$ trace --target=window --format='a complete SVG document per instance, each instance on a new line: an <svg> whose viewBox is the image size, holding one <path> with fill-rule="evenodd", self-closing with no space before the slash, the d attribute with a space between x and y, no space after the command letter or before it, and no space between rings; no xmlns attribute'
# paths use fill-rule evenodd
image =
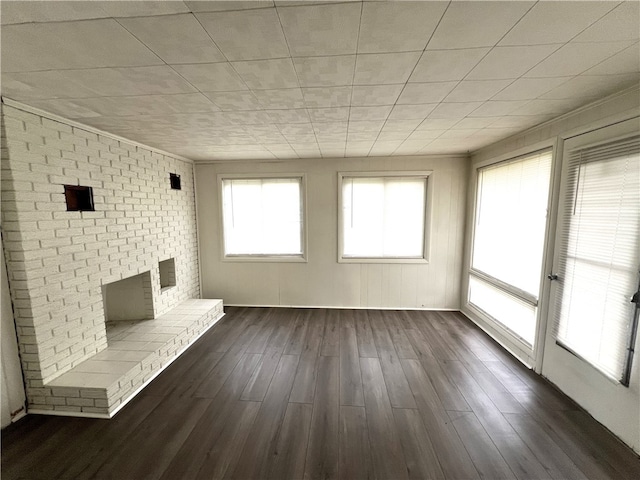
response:
<svg viewBox="0 0 640 480"><path fill-rule="evenodd" d="M426 261L426 253L428 217L427 212L428 177L430 172L400 172L380 174L372 173L353 174L349 173L339 174L339 186L341 199L339 225L341 243L339 257L339 261L358 261L375 259L379 261Z"/></svg>
<svg viewBox="0 0 640 480"><path fill-rule="evenodd" d="M479 309L530 345L534 345L539 290L543 256L552 158L550 149L478 169L477 192L469 288L469 303Z"/></svg>
<svg viewBox="0 0 640 480"><path fill-rule="evenodd" d="M221 177L222 206L225 258L237 257L263 258L303 259L304 253L303 204L303 175L269 178Z"/></svg>
<svg viewBox="0 0 640 480"><path fill-rule="evenodd" d="M560 253L557 268L558 275L554 327L557 342L611 378L628 386L638 318L638 307L629 301L638 289L638 270L640 263L640 135L619 141L571 150L568 154L567 186L560 233Z"/></svg>

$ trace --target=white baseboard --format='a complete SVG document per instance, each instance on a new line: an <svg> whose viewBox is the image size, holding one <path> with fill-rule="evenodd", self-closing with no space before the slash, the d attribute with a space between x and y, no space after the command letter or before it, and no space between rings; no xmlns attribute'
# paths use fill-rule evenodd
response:
<svg viewBox="0 0 640 480"><path fill-rule="evenodd" d="M459 312L460 308L418 307L382 307L342 306L328 306L306 305L264 305L225 303L224 307L246 307L269 308L294 308L325 309L359 310L378 310L399 311L403 310L418 311L444 311Z"/></svg>

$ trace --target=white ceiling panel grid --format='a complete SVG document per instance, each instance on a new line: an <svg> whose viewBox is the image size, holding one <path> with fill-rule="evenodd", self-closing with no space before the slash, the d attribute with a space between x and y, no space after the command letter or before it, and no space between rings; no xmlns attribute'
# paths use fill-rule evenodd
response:
<svg viewBox="0 0 640 480"><path fill-rule="evenodd" d="M2 96L196 160L273 159L376 155L415 155L429 153L461 153L481 147L614 92L640 82L640 1L451 1L239 1L4 1L0 2Z"/></svg>

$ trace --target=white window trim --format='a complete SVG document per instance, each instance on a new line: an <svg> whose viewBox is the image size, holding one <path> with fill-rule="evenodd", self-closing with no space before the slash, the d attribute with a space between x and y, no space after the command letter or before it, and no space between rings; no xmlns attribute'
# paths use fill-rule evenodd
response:
<svg viewBox="0 0 640 480"><path fill-rule="evenodd" d="M218 188L219 220L219 225L218 234L220 249L220 258L222 262L241 262L239 263L256 262L307 263L308 242L307 241L307 211L306 188L306 174L302 173L261 173L257 174L223 173L217 175ZM254 179L258 180L263 179L294 179L300 179L301 191L300 190L302 210L301 235L301 244L302 254L283 255L261 254L249 255L245 254L241 255L226 255L224 228L223 180L232 180L241 179L245 180Z"/></svg>
<svg viewBox="0 0 640 480"><path fill-rule="evenodd" d="M430 255L430 241L431 223L433 203L433 188L431 176L434 172L429 170L427 171L370 171L364 172L360 171L352 172L346 171L338 173L338 263L395 264L428 264ZM343 179L347 177L417 177L426 179L424 231L424 241L422 257L346 257L343 254L343 203L342 199Z"/></svg>
<svg viewBox="0 0 640 480"><path fill-rule="evenodd" d="M546 275L551 269L553 254L553 245L556 227L555 221L557 214L557 199L560 181L559 158L562 154L562 146L555 136L552 139L541 141L485 159L473 164L471 178L469 179L467 224L469 227L466 233L464 261L464 267L467 275L463 275L462 288L462 308L475 315L474 321L481 320L480 326L484 329L488 327L498 333L496 340L512 352L515 348L523 351L523 355L516 355L522 362L540 372L542 368L542 353L544 349L547 324L547 311L550 286L550 282L545 282ZM540 292L537 301L538 310L536 319L537 327L535 338L535 343L533 347L524 341L515 333L505 327L469 301L469 277L474 274L471 264L476 217L478 170L485 167L515 160L549 148L552 150L552 164L548 203L549 211L547 217L546 232L542 264L543 266Z"/></svg>

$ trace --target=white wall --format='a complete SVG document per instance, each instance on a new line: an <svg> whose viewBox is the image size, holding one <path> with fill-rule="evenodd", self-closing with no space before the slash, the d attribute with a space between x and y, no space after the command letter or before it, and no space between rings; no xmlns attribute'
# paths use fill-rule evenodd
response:
<svg viewBox="0 0 640 480"><path fill-rule="evenodd" d="M535 350L528 349L514 337L470 306L467 301L468 276L471 242L470 235L475 196L476 177L475 172L477 166L533 151L543 146L558 145L554 157L555 176L553 180L552 201L549 223L549 237L543 273L551 271L557 207L560 183L560 165L557 155L565 139L621 122L640 115L640 90L636 87L624 91L547 123L478 151L473 155L470 175L467 222L467 233L464 252L464 272L462 276L462 289L461 310L470 318L524 362L551 379L568 395L635 450L640 451L640 426L632 419L637 419L640 402L640 385L637 364L630 387L626 388L609 381L606 387L598 389L586 387L586 385L602 385L601 375L592 369L580 369L580 373L556 379L547 373L554 370L554 362L567 363L567 358L556 355L542 357L547 329L547 314L550 282L545 281L540 301L540 323ZM640 352L640 335L635 350ZM613 411L610 406L614 404L620 407ZM614 402L615 394L620 398ZM638 365L640 358L635 358Z"/></svg>
<svg viewBox="0 0 640 480"><path fill-rule="evenodd" d="M12 420L24 414L25 398L24 386L21 368L15 327L5 263L4 255L0 252L2 259L0 267L0 290L1 296L0 311L1 369L2 373L1 388L1 428L10 424Z"/></svg>
<svg viewBox="0 0 640 480"><path fill-rule="evenodd" d="M364 159L312 159L256 163L236 161L224 163L196 164L196 182L203 296L207 298L223 298L225 304L303 306L459 309L460 275L462 254L468 161L466 157L377 157ZM337 262L337 195L337 172L342 171L389 171L432 170L429 186L433 191L430 264L353 264ZM222 261L217 175L221 173L306 173L308 263L278 263Z"/></svg>

